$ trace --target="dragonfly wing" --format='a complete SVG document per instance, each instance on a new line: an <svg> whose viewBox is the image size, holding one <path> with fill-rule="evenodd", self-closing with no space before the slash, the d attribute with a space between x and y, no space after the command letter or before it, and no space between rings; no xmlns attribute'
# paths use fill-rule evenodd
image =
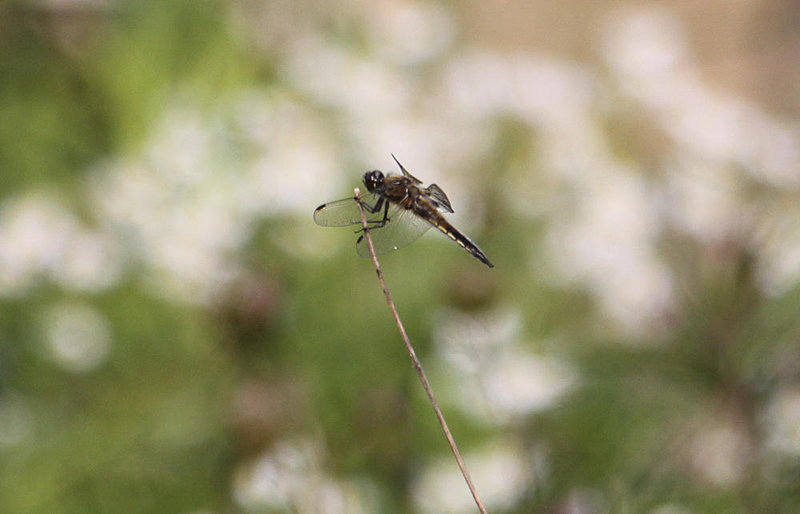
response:
<svg viewBox="0 0 800 514"><path fill-rule="evenodd" d="M384 254L408 245L416 240L433 226L412 211L391 203L388 213L389 221L383 226L371 229L370 234L377 255ZM357 242L357 253L363 257L370 257L368 246L366 238L362 235Z"/></svg>
<svg viewBox="0 0 800 514"><path fill-rule="evenodd" d="M435 184L431 184L426 190L438 208L446 212L450 213L454 212L451 206L450 202L445 193L439 186Z"/></svg>
<svg viewBox="0 0 800 514"><path fill-rule="evenodd" d="M391 154L393 158L400 168L404 176L408 177L409 178L416 184L420 184L423 182L409 173L407 169L401 164L393 154Z"/></svg>
<svg viewBox="0 0 800 514"><path fill-rule="evenodd" d="M316 208L313 217L315 223L321 226L346 226L360 224L362 223L358 206L354 197L344 199L326 203ZM369 193L362 195L362 203L371 207L376 205L379 196ZM365 208L365 214L368 221L373 221L382 219L383 215L383 208L375 213L371 213Z"/></svg>

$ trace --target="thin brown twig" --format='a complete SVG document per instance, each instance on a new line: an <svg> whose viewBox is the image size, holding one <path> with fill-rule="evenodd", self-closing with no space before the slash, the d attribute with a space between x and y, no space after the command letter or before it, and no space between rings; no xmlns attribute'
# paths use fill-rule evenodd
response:
<svg viewBox="0 0 800 514"><path fill-rule="evenodd" d="M361 201L359 188L355 188L355 200L358 206L362 222L362 226L374 267L387 302L408 352L412 360L413 366L417 373L451 449L458 465L479 510L483 514L487 512L470 477L456 444L434 395L425 373L405 330L388 289L375 252L367 221Z"/></svg>

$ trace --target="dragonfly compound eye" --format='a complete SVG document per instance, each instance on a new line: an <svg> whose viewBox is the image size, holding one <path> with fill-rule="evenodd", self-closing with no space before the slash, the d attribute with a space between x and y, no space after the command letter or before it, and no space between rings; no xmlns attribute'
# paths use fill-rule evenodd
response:
<svg viewBox="0 0 800 514"><path fill-rule="evenodd" d="M363 178L363 182L368 191L372 192L379 188L383 186L384 182L384 176L382 172L378 170L374 170L366 173Z"/></svg>

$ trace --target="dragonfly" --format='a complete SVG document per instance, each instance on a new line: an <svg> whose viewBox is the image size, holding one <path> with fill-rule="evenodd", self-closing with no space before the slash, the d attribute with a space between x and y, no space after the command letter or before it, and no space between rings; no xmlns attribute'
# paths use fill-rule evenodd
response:
<svg viewBox="0 0 800 514"><path fill-rule="evenodd" d="M431 228L438 230L490 268L495 267L478 246L444 219L443 213L454 213L446 193L436 183L422 188L422 181L412 176L392 153L393 158L401 170L402 175L385 174L379 170L368 171L363 176L363 183L368 192L362 195L360 202L365 212L369 232L377 255L388 253L410 244L415 241ZM315 209L313 217L316 224L328 227L348 226L362 223L356 197L352 197L322 204ZM357 253L363 257L371 257L363 232L356 242Z"/></svg>

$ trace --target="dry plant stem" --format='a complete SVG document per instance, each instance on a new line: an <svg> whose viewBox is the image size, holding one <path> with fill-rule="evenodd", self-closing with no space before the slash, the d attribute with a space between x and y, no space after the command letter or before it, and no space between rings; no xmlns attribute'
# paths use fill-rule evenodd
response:
<svg viewBox="0 0 800 514"><path fill-rule="evenodd" d="M355 188L355 199L360 212L364 234L375 269L388 305L391 311L416 371L432 406L441 427L447 439L458 465L479 510L483 514L487 512L481 501L477 491L474 486L452 435L436 400L429 382L401 321L385 282L374 248L360 197L360 190Z"/></svg>

